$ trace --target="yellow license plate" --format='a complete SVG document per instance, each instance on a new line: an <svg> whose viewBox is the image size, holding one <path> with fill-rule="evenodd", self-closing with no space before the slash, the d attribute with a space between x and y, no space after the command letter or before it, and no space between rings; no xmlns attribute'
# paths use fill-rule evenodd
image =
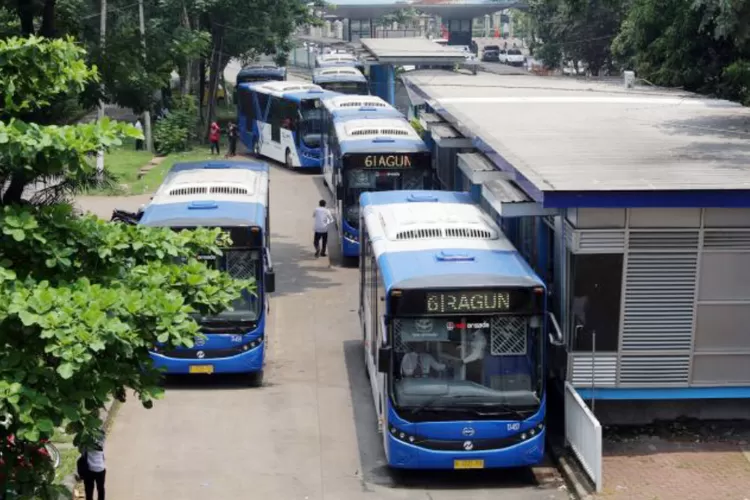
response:
<svg viewBox="0 0 750 500"><path fill-rule="evenodd" d="M454 469L484 469L484 460L454 460Z"/></svg>
<svg viewBox="0 0 750 500"><path fill-rule="evenodd" d="M189 368L189 373L194 374L212 374L214 371L214 367L211 365L191 365Z"/></svg>

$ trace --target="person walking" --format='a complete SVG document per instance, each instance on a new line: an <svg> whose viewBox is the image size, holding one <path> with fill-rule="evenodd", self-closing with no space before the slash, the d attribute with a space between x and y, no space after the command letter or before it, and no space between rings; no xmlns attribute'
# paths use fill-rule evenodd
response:
<svg viewBox="0 0 750 500"><path fill-rule="evenodd" d="M220 153L220 144L219 146L221 132L218 124L215 121L211 123L209 137L211 151L212 155L215 149L216 154L219 155Z"/></svg>
<svg viewBox="0 0 750 500"><path fill-rule="evenodd" d="M143 150L143 139L136 139L135 144L136 151L138 151ZM141 133L141 136L143 133L143 127L141 122L140 119L137 119L134 125L137 130Z"/></svg>
<svg viewBox="0 0 750 500"><path fill-rule="evenodd" d="M105 485L106 469L104 451L104 436L96 442L93 447L84 449L81 456L78 461L78 473L84 484L85 500L94 500L94 489L97 489L97 500L105 500Z"/></svg>
<svg viewBox="0 0 750 500"><path fill-rule="evenodd" d="M228 132L229 144L229 151L228 156L233 158L236 154L236 150L239 133L237 125L234 123L230 123Z"/></svg>
<svg viewBox="0 0 750 500"><path fill-rule="evenodd" d="M334 220L330 210L326 206L326 200L320 200L319 205L314 211L313 215L314 221L314 239L315 257L326 256L328 233L330 227Z"/></svg>

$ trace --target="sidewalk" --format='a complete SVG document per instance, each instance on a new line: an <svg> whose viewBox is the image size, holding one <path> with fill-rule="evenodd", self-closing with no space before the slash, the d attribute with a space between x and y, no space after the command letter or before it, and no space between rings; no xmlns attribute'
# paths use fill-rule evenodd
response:
<svg viewBox="0 0 750 500"><path fill-rule="evenodd" d="M675 423L659 427L638 428L630 431L605 431L603 466L604 470L604 491L596 498L631 500L666 500L670 499L691 500L750 500L750 424L746 423Z"/></svg>

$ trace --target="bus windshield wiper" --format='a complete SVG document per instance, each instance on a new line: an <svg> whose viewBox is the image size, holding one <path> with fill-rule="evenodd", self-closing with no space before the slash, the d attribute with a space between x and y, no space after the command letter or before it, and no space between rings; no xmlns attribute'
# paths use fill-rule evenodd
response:
<svg viewBox="0 0 750 500"><path fill-rule="evenodd" d="M469 407L467 408L476 414L482 416L499 416L505 414L510 414L521 420L525 420L529 416L523 411L515 408L507 404L501 403L483 403L480 407L494 408L498 408L498 411L486 410L488 411L483 411L476 408Z"/></svg>

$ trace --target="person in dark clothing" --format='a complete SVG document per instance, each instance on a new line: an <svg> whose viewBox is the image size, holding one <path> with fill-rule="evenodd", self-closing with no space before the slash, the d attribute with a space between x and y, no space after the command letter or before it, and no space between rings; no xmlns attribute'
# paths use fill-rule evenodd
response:
<svg viewBox="0 0 750 500"><path fill-rule="evenodd" d="M229 151L228 156L232 157L236 155L237 142L239 134L238 128L236 124L230 122L228 131L229 147Z"/></svg>
<svg viewBox="0 0 750 500"><path fill-rule="evenodd" d="M94 500L94 489L96 489L98 500L105 500L105 486L106 468L104 454L104 440L102 437L93 448L83 450L83 457L85 461L85 469L81 478L84 482L85 500Z"/></svg>

